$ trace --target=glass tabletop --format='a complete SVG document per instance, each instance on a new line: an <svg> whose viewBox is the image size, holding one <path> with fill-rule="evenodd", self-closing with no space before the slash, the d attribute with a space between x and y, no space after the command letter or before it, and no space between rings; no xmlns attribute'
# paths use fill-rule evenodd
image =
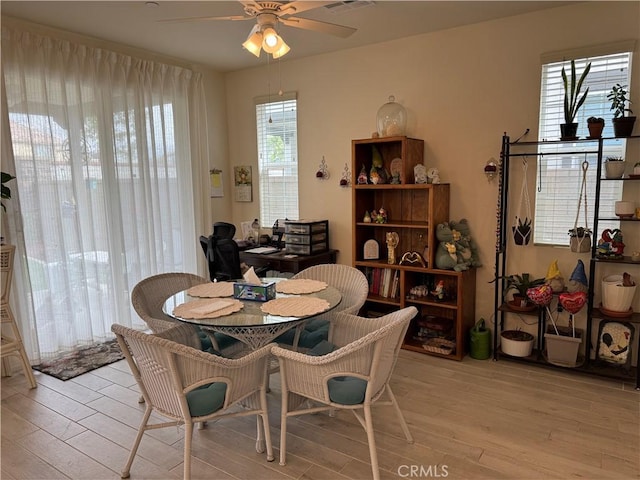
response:
<svg viewBox="0 0 640 480"><path fill-rule="evenodd" d="M258 327L297 322L301 320L325 313L338 306L342 299L340 291L330 285L324 289L313 293L301 295L293 295L276 293L276 298L295 297L293 296L314 297L326 300L329 304L329 308L317 314L302 316L280 316L262 313L261 307L266 302L247 300L240 300L243 304L242 310L231 314L215 318L187 319L173 315L174 308L183 303L202 299L188 295L186 290L177 293L166 300L163 306L163 312L171 317L181 321L207 327ZM270 278L267 280L277 282L286 279L278 278Z"/></svg>

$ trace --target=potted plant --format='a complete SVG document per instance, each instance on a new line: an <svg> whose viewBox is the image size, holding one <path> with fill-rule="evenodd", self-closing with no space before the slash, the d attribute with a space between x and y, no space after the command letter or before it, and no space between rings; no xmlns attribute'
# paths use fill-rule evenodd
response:
<svg viewBox="0 0 640 480"><path fill-rule="evenodd" d="M516 245L526 245L529 243L531 230L531 221L527 216L523 219L518 217L517 220L517 225L512 227L514 241Z"/></svg>
<svg viewBox="0 0 640 480"><path fill-rule="evenodd" d="M520 357L526 357L530 355L533 349L534 340L534 336L527 332L520 330L505 330L501 332L501 341L500 346L503 353L511 356Z"/></svg>
<svg viewBox="0 0 640 480"><path fill-rule="evenodd" d="M564 113L565 123L560 125L561 131L561 140L572 140L577 139L576 133L577 133L578 124L574 122L576 114L587 98L589 88L587 87L583 95L579 96L584 81L589 73L591 66L591 62L587 65L576 83L576 74L575 61L571 60L571 75L569 79L566 72L564 65L561 71L564 89Z"/></svg>
<svg viewBox="0 0 640 480"><path fill-rule="evenodd" d="M16 177L6 172L0 172L1 178L0 177L1 184L1 188L0 195L3 200L7 199L7 200L11 198L11 192L10 188L6 184L6 183L16 178ZM4 203L0 203L1 207L2 207L3 211L7 211L5 206Z"/></svg>
<svg viewBox="0 0 640 480"><path fill-rule="evenodd" d="M537 306L531 302L527 296L527 289L543 285L546 279L540 278L532 279L530 273L523 273L520 275L510 275L499 277L491 282L501 279L503 282L503 297L506 297L509 292L513 290L514 291L512 300L507 302L509 307L521 311L534 310Z"/></svg>
<svg viewBox="0 0 640 480"><path fill-rule="evenodd" d="M576 228L568 229L568 233L570 237L570 246L572 252L581 253L589 252L591 248L591 231L589 228L581 227L574 227Z"/></svg>
<svg viewBox="0 0 640 480"><path fill-rule="evenodd" d="M605 175L607 179L619 179L623 177L625 169L626 163L622 157L606 157L605 162Z"/></svg>
<svg viewBox="0 0 640 480"><path fill-rule="evenodd" d="M7 200L11 199L11 189L5 184L16 177L6 172L0 172L1 179L0 177L1 184L0 195L2 200ZM5 245L5 239L3 235L0 235L0 245ZM6 207L4 203L0 202L2 210L6 212ZM2 230L5 231L4 217L3 215L2 222Z"/></svg>
<svg viewBox="0 0 640 480"><path fill-rule="evenodd" d="M634 112L626 105L632 103L627 97L628 91L626 90L627 86L622 86L617 83L606 97L611 101L611 106L610 110L614 111L614 117L612 121L614 130L615 137L627 137L631 136L634 126L636 118L635 116L625 116L625 112L632 113Z"/></svg>
<svg viewBox="0 0 640 480"><path fill-rule="evenodd" d="M588 138L592 139L601 138L602 134L605 124L605 122L603 118L591 116L587 120L587 125L589 132L589 136Z"/></svg>

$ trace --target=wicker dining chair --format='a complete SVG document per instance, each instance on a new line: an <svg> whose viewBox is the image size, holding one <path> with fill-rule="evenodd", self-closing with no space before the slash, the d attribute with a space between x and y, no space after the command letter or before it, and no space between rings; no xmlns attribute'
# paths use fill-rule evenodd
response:
<svg viewBox="0 0 640 480"><path fill-rule="evenodd" d="M274 459L269 427L266 392L267 371L270 349L276 344L270 344L237 359L231 359L207 353L183 344L191 341L196 333L190 326L179 324L158 334L148 334L114 323L111 328L114 333L145 400L146 408L127 462L121 474L122 478L128 478L132 464L144 433L148 430L171 426L184 425L184 479L190 479L192 437L195 423L221 418L256 415L257 427L256 450L260 453L266 452L268 462ZM165 422L148 423L153 412L169 420ZM231 408L239 405L245 408Z"/></svg>
<svg viewBox="0 0 640 480"><path fill-rule="evenodd" d="M272 347L272 354L279 358L282 398L281 417L280 465L286 465L286 448L287 420L291 417L320 411L351 410L366 431L374 480L380 479L372 418L372 405L391 405L395 410L399 424L408 442L413 443L412 436L389 384L400 348L411 320L417 313L417 308L410 306L378 318L365 318L340 312L332 321L333 329L332 342L323 342L308 354L297 352L277 346Z"/></svg>
<svg viewBox="0 0 640 480"><path fill-rule="evenodd" d="M342 295L342 300L336 308L326 313L317 316L305 323L304 327L299 336L299 340L296 345L294 337L295 331L287 332L277 339L278 343L293 345L294 349L300 348L305 349L311 348L321 341L331 339L331 320L340 312L352 314L357 314L366 301L369 289L368 283L364 274L356 268L341 264L320 264L305 269L293 276L292 279L310 279L322 281L339 290Z"/></svg>
<svg viewBox="0 0 640 480"><path fill-rule="evenodd" d="M172 318L163 312L163 304L172 295L196 285L209 282L206 278L191 273L174 272L154 275L140 281L133 289L131 293L131 302L134 309L154 333L159 333L178 324L178 321ZM203 343L202 348L204 350L211 346L216 350L226 355L232 354L243 348L242 343L227 335L200 331L200 338Z"/></svg>

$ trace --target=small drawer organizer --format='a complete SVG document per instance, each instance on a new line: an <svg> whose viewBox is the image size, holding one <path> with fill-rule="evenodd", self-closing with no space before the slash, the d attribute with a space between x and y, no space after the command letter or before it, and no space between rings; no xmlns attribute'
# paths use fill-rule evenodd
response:
<svg viewBox="0 0 640 480"><path fill-rule="evenodd" d="M302 255L310 255L327 251L329 249L328 242L329 237L328 226L328 220L312 221L298 220L300 221L285 221L285 249L287 253Z"/></svg>

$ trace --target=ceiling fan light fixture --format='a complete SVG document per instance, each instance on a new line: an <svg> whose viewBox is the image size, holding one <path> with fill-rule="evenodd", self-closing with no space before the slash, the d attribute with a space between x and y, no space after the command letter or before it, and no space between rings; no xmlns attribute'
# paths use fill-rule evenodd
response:
<svg viewBox="0 0 640 480"><path fill-rule="evenodd" d="M290 51L290 47L283 41L282 42L282 46L275 52L272 55L274 59L278 59L286 54Z"/></svg>
<svg viewBox="0 0 640 480"><path fill-rule="evenodd" d="M273 53L279 50L284 42L274 29L270 27L266 27L268 28L263 29L262 34L263 35L262 48L268 53L274 54Z"/></svg>
<svg viewBox="0 0 640 480"><path fill-rule="evenodd" d="M244 48L257 57L259 57L261 51L263 40L263 34L256 25L252 30L249 35L246 41L242 45Z"/></svg>

